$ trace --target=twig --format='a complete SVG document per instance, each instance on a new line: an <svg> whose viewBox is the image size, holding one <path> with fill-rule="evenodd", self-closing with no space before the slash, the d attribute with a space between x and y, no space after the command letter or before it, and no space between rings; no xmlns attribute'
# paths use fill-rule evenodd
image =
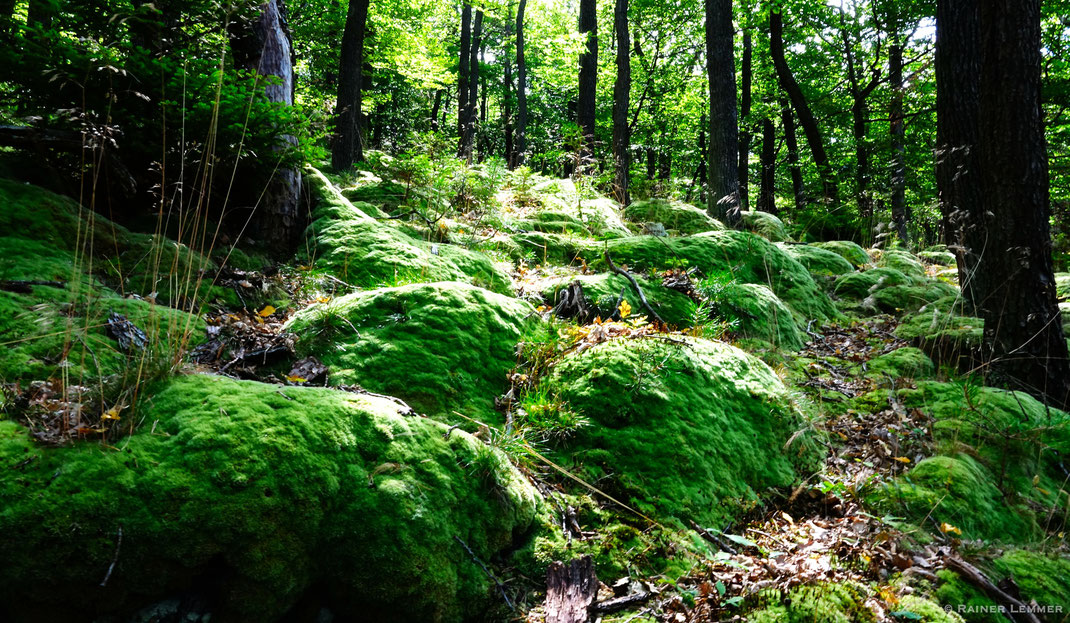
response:
<svg viewBox="0 0 1070 623"><path fill-rule="evenodd" d="M100 584L101 587L105 587L111 576L119 556L121 546L123 533L121 524L118 529L117 543L115 553L104 578Z"/></svg>
<svg viewBox="0 0 1070 623"><path fill-rule="evenodd" d="M945 554L945 565L962 575L965 579L981 589L991 598L1001 604L1008 606L1006 614L1016 621L1020 621L1024 623L1040 623L1039 619L1026 605L991 582L980 570L954 554Z"/></svg>
<svg viewBox="0 0 1070 623"><path fill-rule="evenodd" d="M610 613L625 609L638 604L644 603L653 597L654 593L647 591L642 591L627 595L598 602L592 607L596 612L605 613Z"/></svg>
<svg viewBox="0 0 1070 623"><path fill-rule="evenodd" d="M688 520L693 529L703 538L731 554L736 555L738 552L723 539L698 525L697 523L692 520Z"/></svg>
<svg viewBox="0 0 1070 623"><path fill-rule="evenodd" d="M657 313L650 304L639 284L631 273L615 265L610 256L608 249L604 250L604 257L611 272L624 276L631 283L644 307L659 324L666 326L667 324Z"/></svg>
<svg viewBox="0 0 1070 623"><path fill-rule="evenodd" d="M505 588L501 581L489 571L489 570L464 541L459 537L454 535L455 540L460 544L483 571L496 585L507 605L512 610L516 609L506 593Z"/></svg>

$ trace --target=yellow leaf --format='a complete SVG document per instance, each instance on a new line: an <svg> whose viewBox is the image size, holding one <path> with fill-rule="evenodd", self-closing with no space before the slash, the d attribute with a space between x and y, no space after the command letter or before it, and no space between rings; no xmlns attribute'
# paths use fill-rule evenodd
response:
<svg viewBox="0 0 1070 623"><path fill-rule="evenodd" d="M963 531L959 528L945 522L940 524L940 528L941 532L946 533L953 533L961 536Z"/></svg>
<svg viewBox="0 0 1070 623"><path fill-rule="evenodd" d="M303 383L307 382L307 379L296 376L287 375L286 378L289 381L293 383Z"/></svg>
<svg viewBox="0 0 1070 623"><path fill-rule="evenodd" d="M1033 477L1032 482L1033 486L1037 486L1039 483L1039 474Z"/></svg>
<svg viewBox="0 0 1070 623"><path fill-rule="evenodd" d="M124 407L120 405L116 405L102 414L101 419L102 421L107 420L117 420L121 419L119 414Z"/></svg>
<svg viewBox="0 0 1070 623"><path fill-rule="evenodd" d="M907 457L895 457L894 460L901 463L907 464L911 462L911 459Z"/></svg>
<svg viewBox="0 0 1070 623"><path fill-rule="evenodd" d="M315 300L320 303L327 303L332 299L329 297L319 297Z"/></svg>
<svg viewBox="0 0 1070 623"><path fill-rule="evenodd" d="M258 314L261 318L265 318L273 314L277 310L273 306L268 305L258 312Z"/></svg>
<svg viewBox="0 0 1070 623"><path fill-rule="evenodd" d="M623 300L619 306L620 316L622 320L631 315L632 309L630 305L627 300Z"/></svg>

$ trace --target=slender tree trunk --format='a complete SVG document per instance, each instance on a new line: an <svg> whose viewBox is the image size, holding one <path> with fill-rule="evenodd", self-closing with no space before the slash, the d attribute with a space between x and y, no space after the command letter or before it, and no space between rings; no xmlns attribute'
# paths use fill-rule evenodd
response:
<svg viewBox="0 0 1070 623"><path fill-rule="evenodd" d="M243 51L234 53L244 61L246 69L252 70L263 76L272 76L279 80L264 87L268 101L292 106L294 102L293 50L282 0L269 0L261 6L261 13L253 23L247 38L234 44ZM300 170L291 168L280 168L273 173L258 205L259 216L254 226L259 238L270 246L283 252L292 249L300 232L301 220L299 211L302 180ZM296 146L296 137L283 137L287 147Z"/></svg>
<svg viewBox="0 0 1070 623"><path fill-rule="evenodd" d="M691 200L692 193L696 186L700 184L704 184L707 180L707 169L706 160L708 152L706 146L706 130L708 126L706 120L705 115L703 115L699 124L699 132L697 138L696 145L699 160L693 177L686 196L687 201Z"/></svg>
<svg viewBox="0 0 1070 623"><path fill-rule="evenodd" d="M439 131L439 120L438 120L442 102L443 94L443 89L436 89L434 95L433 104L430 117L431 130L435 132Z"/></svg>
<svg viewBox="0 0 1070 623"><path fill-rule="evenodd" d="M890 110L890 134L892 151L891 194L891 203L892 219L898 236L903 243L909 243L908 224L909 217L905 196L905 176L906 172L905 155L905 144L903 65L903 46L897 42L889 49L889 77L892 94Z"/></svg>
<svg viewBox="0 0 1070 623"><path fill-rule="evenodd" d="M525 153L527 149L526 134L528 115L526 91L527 69L525 60L524 37L524 16L527 0L519 0L516 22L517 70L517 101L518 113L516 135L516 155L515 159L517 167L523 164L526 158Z"/></svg>
<svg viewBox="0 0 1070 623"><path fill-rule="evenodd" d="M579 19L579 32L586 36L586 47L579 58L579 88L577 108L577 122L583 135L586 156L593 154L593 146L595 137L597 64L598 48L596 0L580 0Z"/></svg>
<svg viewBox="0 0 1070 623"><path fill-rule="evenodd" d="M481 9L475 9L470 42L469 55L467 61L469 66L467 79L468 94L465 100L466 109L464 113L459 156L471 163L473 159L479 101L478 94L480 77L479 68L479 51L482 44L482 29L484 14Z"/></svg>
<svg viewBox="0 0 1070 623"><path fill-rule="evenodd" d="M776 143L775 128L773 121L766 117L762 122L761 182L758 209L771 214L776 214L777 210L775 202Z"/></svg>
<svg viewBox="0 0 1070 623"><path fill-rule="evenodd" d="M457 124L458 142L458 157L465 157L466 151L466 133L468 109L468 104L470 93L470 57L472 44L471 35L472 6L466 1L462 7L460 31L458 77L458 120Z"/></svg>
<svg viewBox="0 0 1070 623"><path fill-rule="evenodd" d="M363 150L360 138L359 126L362 106L363 59L363 44L369 5L369 0L350 0L345 27L342 38L336 111L336 125L335 138L332 150L332 166L337 171L349 169L355 161L363 161Z"/></svg>
<svg viewBox="0 0 1070 623"><path fill-rule="evenodd" d="M1070 362L1056 297L1049 222L1050 210L1048 166L1041 108L1041 55L1040 0L991 0L981 3L980 18L983 56L980 91L980 141L981 187L988 244L975 277L983 289L984 346L990 382L1022 390L1056 407L1070 407Z"/></svg>
<svg viewBox="0 0 1070 623"><path fill-rule="evenodd" d="M787 64L784 51L782 13L772 8L770 14L770 48L775 70L781 87L787 94L798 118L812 153L822 181L824 200L830 207L838 204L838 187L830 165L818 123L805 99L804 95Z"/></svg>
<svg viewBox="0 0 1070 623"><path fill-rule="evenodd" d="M792 181L793 198L796 211L800 212L805 208L807 203L799 159L799 155L794 116L791 106L785 99L781 98L780 102L781 116L788 158L789 170Z"/></svg>
<svg viewBox="0 0 1070 623"><path fill-rule="evenodd" d="M745 210L750 208L749 197L749 160L752 136L750 115L752 106L752 83L753 79L752 64L752 38L750 30L744 30L743 37L743 49L741 67L741 94L739 144L739 160L738 165L739 181L740 209Z"/></svg>
<svg viewBox="0 0 1070 623"><path fill-rule="evenodd" d="M987 245L982 216L982 200L978 154L981 58L980 20L979 3L975 0L938 0L935 61L937 112L936 178L942 218L941 225L943 240L956 255L959 280L964 299L972 310L980 309L981 297L974 293L974 277L981 255Z"/></svg>
<svg viewBox="0 0 1070 623"><path fill-rule="evenodd" d="M651 181L655 178L657 171L657 150L652 146L647 146L645 149L646 163L646 178ZM653 136L651 136L651 140L653 140Z"/></svg>
<svg viewBox="0 0 1070 623"><path fill-rule="evenodd" d="M512 97L513 87L512 66L509 49L512 38L513 18L513 9L512 0L508 4L505 25L503 64L503 86L502 121L504 136L504 156L507 166L510 170L516 167L516 158L514 142L514 133L512 111Z"/></svg>
<svg viewBox="0 0 1070 623"><path fill-rule="evenodd" d="M710 134L709 147L709 184L706 210L713 216L722 220L731 227L737 226L741 219L740 206L738 162L739 152L733 41L732 0L705 0L707 66L709 93Z"/></svg>
<svg viewBox="0 0 1070 623"><path fill-rule="evenodd" d="M867 137L869 108L867 98L875 83L865 89L861 83L861 61L856 59L853 45L846 19L846 13L841 6L840 15L841 35L844 57L847 65L848 83L852 101L851 111L852 115L852 136L854 141L856 156L856 167L855 172L857 209L862 226L864 242L868 242L873 228L874 202L870 188L871 173L870 158L870 150Z"/></svg>
<svg viewBox="0 0 1070 623"><path fill-rule="evenodd" d="M619 203L626 206L630 203L629 178L631 152L630 147L630 132L628 116L631 85L630 53L631 47L629 39L628 0L616 0L614 14L616 37L616 61L617 73L614 88L613 129L613 149L615 162L614 195Z"/></svg>

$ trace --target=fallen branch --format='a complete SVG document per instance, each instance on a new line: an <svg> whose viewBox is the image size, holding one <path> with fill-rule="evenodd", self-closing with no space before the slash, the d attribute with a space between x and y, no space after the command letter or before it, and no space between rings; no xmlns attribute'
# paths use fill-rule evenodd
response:
<svg viewBox="0 0 1070 623"><path fill-rule="evenodd" d="M1005 613L1015 621L1019 621L1023 623L1040 623L1040 619L1022 602L993 583L977 568L954 554L946 554L944 558L945 566L957 572L965 579L985 592L989 597L1005 607Z"/></svg>
<svg viewBox="0 0 1070 623"><path fill-rule="evenodd" d="M698 525L697 523L690 519L689 522L692 527L701 537L733 555L739 553L723 539Z"/></svg>
<svg viewBox="0 0 1070 623"><path fill-rule="evenodd" d="M604 252L604 257L611 272L624 276L631 284L635 290L643 306L649 313L653 319L663 326L667 324L657 313L650 304L637 281L632 274L614 264L607 248Z"/></svg>
<svg viewBox="0 0 1070 623"><path fill-rule="evenodd" d="M501 581L489 571L489 570L460 537L454 535L455 540L463 547L472 559L496 585L506 603L511 610L516 609L506 593L505 588Z"/></svg>
<svg viewBox="0 0 1070 623"><path fill-rule="evenodd" d="M647 591L642 591L614 598L599 602L594 605L594 611L601 613L611 613L626 609L644 603L653 597L654 593Z"/></svg>
<svg viewBox="0 0 1070 623"><path fill-rule="evenodd" d="M119 556L123 535L122 526L119 526L117 536L117 543L115 553L104 578L100 584L101 587L105 587L113 572Z"/></svg>
<svg viewBox="0 0 1070 623"><path fill-rule="evenodd" d="M24 294L28 294L32 293L32 286L45 286L57 288L61 288L65 287L65 283L58 281L30 280L5 280L0 282L0 290L16 293Z"/></svg>

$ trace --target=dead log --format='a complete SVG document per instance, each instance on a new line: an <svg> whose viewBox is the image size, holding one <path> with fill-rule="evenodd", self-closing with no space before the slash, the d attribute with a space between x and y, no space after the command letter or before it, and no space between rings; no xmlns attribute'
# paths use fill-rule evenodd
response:
<svg viewBox="0 0 1070 623"><path fill-rule="evenodd" d="M1022 623L1041 623L1039 618L1021 601L994 584L977 568L954 554L946 554L944 560L946 567L958 573L966 580L982 590L988 597L1005 607L1005 613L1015 621Z"/></svg>
<svg viewBox="0 0 1070 623"><path fill-rule="evenodd" d="M595 316L597 311L593 309L584 294L581 283L577 280L571 283L566 287L557 292L555 305L552 311L555 317L566 319L575 319L581 324L585 324Z"/></svg>
<svg viewBox="0 0 1070 623"><path fill-rule="evenodd" d="M630 608L646 602L654 595L652 592L644 591L639 591L631 594L602 601L595 604L594 610L599 613L611 613Z"/></svg>
<svg viewBox="0 0 1070 623"><path fill-rule="evenodd" d="M573 560L567 564L557 561L552 563L547 572L547 593L545 606L546 614L545 623L585 623L589 620L592 605L598 592L598 583L593 562L590 556Z"/></svg>

